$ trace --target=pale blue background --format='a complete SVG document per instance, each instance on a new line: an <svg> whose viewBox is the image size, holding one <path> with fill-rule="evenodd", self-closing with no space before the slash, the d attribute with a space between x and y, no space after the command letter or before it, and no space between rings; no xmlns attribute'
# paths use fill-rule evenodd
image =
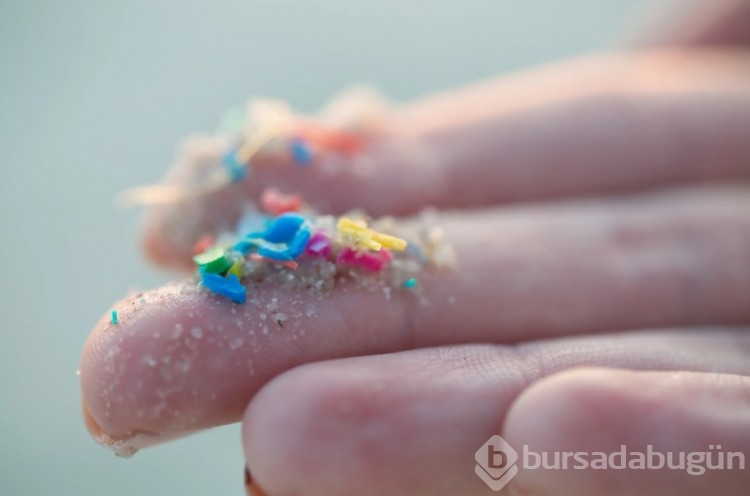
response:
<svg viewBox="0 0 750 496"><path fill-rule="evenodd" d="M143 263L134 247L136 213L122 213L113 207L112 196L123 187L156 181L171 158L174 143L187 132L212 128L223 108L252 94L289 98L295 106L309 111L349 82L373 82L398 101L525 66L611 45L636 7L656 2L632 0L353 1L147 1L0 1L0 216L1 341L0 346L0 495L87 495L242 494L242 459L237 426L223 428L138 454L132 461L119 459L90 441L80 418L77 368L80 350L92 323L132 286L150 287L167 279Z"/></svg>

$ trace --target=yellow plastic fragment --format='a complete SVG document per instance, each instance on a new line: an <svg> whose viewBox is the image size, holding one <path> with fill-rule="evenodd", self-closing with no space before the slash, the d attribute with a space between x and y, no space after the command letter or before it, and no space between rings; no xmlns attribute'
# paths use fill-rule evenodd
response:
<svg viewBox="0 0 750 496"><path fill-rule="evenodd" d="M229 268L228 273L233 274L240 278L243 276L243 265L244 265L242 260L238 259L239 260L235 260L231 267Z"/></svg>
<svg viewBox="0 0 750 496"><path fill-rule="evenodd" d="M375 231L367 227L366 222L345 217L341 217L338 222L337 226L340 232L345 235L354 238L360 246L377 251L384 247L397 251L402 251L407 247L407 242L400 238Z"/></svg>
<svg viewBox="0 0 750 496"><path fill-rule="evenodd" d="M402 251L406 249L407 243L405 240L394 236L388 235L370 230L373 234L372 238L376 241L380 243L385 247L397 251Z"/></svg>

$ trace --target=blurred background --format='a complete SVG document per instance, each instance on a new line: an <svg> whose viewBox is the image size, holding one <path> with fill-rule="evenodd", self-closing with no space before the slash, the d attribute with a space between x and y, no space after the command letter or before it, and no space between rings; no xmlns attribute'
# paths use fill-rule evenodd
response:
<svg viewBox="0 0 750 496"><path fill-rule="evenodd" d="M329 0L303 1L198 0L101 2L94 0L0 1L0 163L5 175L0 181L2 286L0 305L3 342L0 348L0 495L87 495L242 494L243 461L236 424L140 453L128 461L116 457L90 440L81 420L79 387L76 375L81 348L92 324L130 288L149 288L170 278L144 263L135 244L138 212L120 212L113 205L114 194L125 187L156 182L171 159L175 143L188 132L213 129L223 109L253 94L289 99L296 108L310 112L350 82L370 82L398 101L551 60L615 45L640 8L657 4L662 0L551 0L377 1Z"/></svg>

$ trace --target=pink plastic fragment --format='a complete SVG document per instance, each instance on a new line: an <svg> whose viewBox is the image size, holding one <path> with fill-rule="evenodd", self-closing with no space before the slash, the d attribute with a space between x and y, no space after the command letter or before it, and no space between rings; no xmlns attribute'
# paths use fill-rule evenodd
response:
<svg viewBox="0 0 750 496"><path fill-rule="evenodd" d="M359 252L351 247L347 247L342 250L337 259L337 263L341 263L355 265L372 272L379 272L391 261L392 257L391 253L388 249L384 248L376 252Z"/></svg>
<svg viewBox="0 0 750 496"><path fill-rule="evenodd" d="M318 230L311 238L306 247L305 252L309 255L329 259L331 252L331 246L330 241L326 234Z"/></svg>

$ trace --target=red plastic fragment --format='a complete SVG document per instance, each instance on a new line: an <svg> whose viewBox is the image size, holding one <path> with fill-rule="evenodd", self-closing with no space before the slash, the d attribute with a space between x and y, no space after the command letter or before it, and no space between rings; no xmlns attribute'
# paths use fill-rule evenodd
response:
<svg viewBox="0 0 750 496"><path fill-rule="evenodd" d="M302 198L297 194L288 195L281 193L277 188L268 188L261 193L260 202L263 209L267 212L274 215L280 215L284 213L299 211L302 205Z"/></svg>
<svg viewBox="0 0 750 496"><path fill-rule="evenodd" d="M372 272L380 272L392 259L392 254L388 249L384 248L376 252L361 252L349 247L345 247L337 258L337 263L341 263L355 265Z"/></svg>
<svg viewBox="0 0 750 496"><path fill-rule="evenodd" d="M196 241L196 242L193 246L192 251L193 255L198 255L203 253L215 244L215 238L210 235L204 235Z"/></svg>

